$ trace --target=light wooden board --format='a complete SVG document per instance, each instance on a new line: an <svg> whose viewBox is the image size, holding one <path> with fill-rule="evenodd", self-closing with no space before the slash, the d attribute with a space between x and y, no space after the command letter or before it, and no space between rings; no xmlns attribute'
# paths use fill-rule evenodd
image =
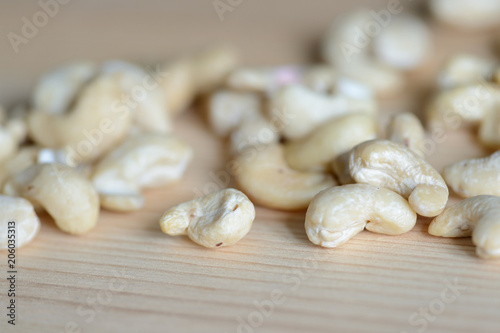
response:
<svg viewBox="0 0 500 333"><path fill-rule="evenodd" d="M42 230L34 242L18 252L17 321L15 328L6 324L6 279L0 285L0 332L310 332L498 332L500 325L500 262L479 260L470 239L442 239L429 236L426 231L429 219L420 219L412 232L394 237L363 232L339 249L323 249L310 244L304 230L304 212L290 213L258 208L256 220L250 234L235 246L213 250L201 248L184 237L166 237L158 228L158 219L164 209L191 198L214 181L210 175L224 169L228 161L223 144L210 133L194 109L177 120L175 131L194 146L195 156L184 180L171 188L147 191L147 207L134 214L103 213L95 230L83 237L73 237L60 232L47 216L43 217ZM112 57L149 62L198 45L221 41L233 42L241 49L246 63L271 64L300 62L309 59L320 35L335 15L356 4L327 1L244 1L220 22L211 1L119 1L73 1L67 5L16 54L3 36L21 29L21 17L35 14L39 8L35 3L2 2L0 6L1 41L0 58L0 99L7 107L27 97L37 75L50 67L74 58L99 60ZM405 110L420 112L438 66L446 56L461 51L493 56L490 50L493 33L462 34L443 27L434 27L436 43L432 58L424 69L410 75L412 84L399 98L383 102L381 124L385 123L389 114ZM428 160L439 169L453 161L487 154L477 145L473 133L463 132L450 134L429 153ZM369 2L380 10L386 6L386 1ZM4 253L0 266L4 275L7 259Z"/></svg>

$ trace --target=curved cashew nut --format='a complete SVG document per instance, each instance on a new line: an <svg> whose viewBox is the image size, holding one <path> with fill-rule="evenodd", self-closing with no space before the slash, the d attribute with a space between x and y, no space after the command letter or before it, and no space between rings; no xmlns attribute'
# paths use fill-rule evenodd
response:
<svg viewBox="0 0 500 333"><path fill-rule="evenodd" d="M452 206L447 208L430 223L428 231L431 235L445 237L463 237L472 236L472 240L476 247L476 251L477 255L483 258L500 258L500 197L488 195L479 195L464 200Z"/></svg>
<svg viewBox="0 0 500 333"><path fill-rule="evenodd" d="M278 129L272 126L271 122L266 118L262 111L262 104L261 97L255 93L239 92L224 90L219 90L212 94L208 100L207 111L207 115L208 121L211 127L218 136L225 137L230 133L231 152L237 153L249 147L264 145L278 142L279 138Z"/></svg>
<svg viewBox="0 0 500 333"><path fill-rule="evenodd" d="M242 152L236 159L236 164L239 168L235 178L239 188L255 202L267 207L288 210L294 210L303 209L307 207L314 196L323 189L336 185L334 181L329 175L319 172L302 172L291 169L287 164L285 160L282 146L278 144L262 147L252 148Z"/></svg>
<svg viewBox="0 0 500 333"><path fill-rule="evenodd" d="M486 148L495 150L500 149L500 99L498 103L494 108L484 115L484 117L480 125L478 133L478 138L481 144Z"/></svg>
<svg viewBox="0 0 500 333"><path fill-rule="evenodd" d="M238 54L232 47L226 46L217 46L186 57L166 63L163 67L163 72L167 73L161 84L166 97L167 110L173 116L177 115L188 107L189 105L198 94L207 92L213 89L223 82L226 77L236 66L238 62Z"/></svg>
<svg viewBox="0 0 500 333"><path fill-rule="evenodd" d="M123 94L127 93L130 80L126 75L120 74L101 75L86 86L77 99L75 107L69 113L61 115L51 114L41 110L36 110L28 117L28 124L31 136L36 142L43 146L53 148L64 148L75 162L81 162L94 160L123 140L127 134L131 125L132 113L128 108L117 107Z"/></svg>
<svg viewBox="0 0 500 333"><path fill-rule="evenodd" d="M0 187L2 187L4 182L5 181L16 174L23 171L29 167L37 163L37 159L39 151L39 148L31 146L23 147L13 155L6 161L5 161L0 169Z"/></svg>
<svg viewBox="0 0 500 333"><path fill-rule="evenodd" d="M160 225L163 232L172 236L181 235L188 235L191 240L198 244L209 248L213 248L227 246L235 244L249 232L255 217L255 210L251 201L242 193L234 189L225 189L178 205L166 211L160 219Z"/></svg>
<svg viewBox="0 0 500 333"><path fill-rule="evenodd" d="M130 77L131 81L129 88L129 100L124 104L131 105L135 111L134 113L132 130L139 133L153 133L164 134L170 132L172 127L170 117L167 111L167 107L165 99L165 95L161 84L157 82L163 78L160 72L153 76L135 64L115 60L105 62L102 66L102 72L104 75L117 74L121 73Z"/></svg>
<svg viewBox="0 0 500 333"><path fill-rule="evenodd" d="M369 21L374 19L368 10L359 10L344 17L333 24L328 31L322 43L322 55L325 60L339 70L340 74L347 76L363 83L371 88L380 96L384 96L391 95L400 90L404 85L404 76L396 69L386 65L376 58L371 55L370 38L362 31ZM363 47L359 48L355 46L359 44L358 39L362 39L364 35Z"/></svg>
<svg viewBox="0 0 500 333"><path fill-rule="evenodd" d="M36 235L40 227L40 222L34 210L33 206L29 201L22 198L17 198L0 195L0 250L9 248L9 240L12 235L12 231L9 233L9 226L14 227L15 233L15 247L19 248L30 242Z"/></svg>
<svg viewBox="0 0 500 333"><path fill-rule="evenodd" d="M421 157L424 158L424 150L425 132L422 124L415 114L408 112L393 115L387 127L387 138L391 141L404 145Z"/></svg>
<svg viewBox="0 0 500 333"><path fill-rule="evenodd" d="M58 164L37 164L17 174L7 181L4 186L4 193L11 196L20 196L26 198L36 205L39 204L50 214L59 228L64 231L73 234L83 234L88 232L96 225L99 214L99 198L97 192L89 181L72 168Z"/></svg>
<svg viewBox="0 0 500 333"><path fill-rule="evenodd" d="M441 175L429 164L412 151L402 145L386 140L371 140L363 143L353 148L349 157L349 168L352 178L357 182L388 188L408 199L410 205L414 211L423 216L432 217L442 212L448 200L448 189Z"/></svg>
<svg viewBox="0 0 500 333"><path fill-rule="evenodd" d="M466 198L478 195L500 195L500 150L490 156L483 158L465 160L452 164L445 168L443 175L446 182L454 192L461 196Z"/></svg>
<svg viewBox="0 0 500 333"><path fill-rule="evenodd" d="M165 136L150 134L137 137L131 137L115 150L108 154L96 165L92 175L91 180L100 195L102 206L108 209L120 211L132 211L142 208L144 204L144 198L140 192L142 188L150 188L164 186L174 182L181 178L192 156L192 149L183 141L172 136Z"/></svg>
<svg viewBox="0 0 500 333"><path fill-rule="evenodd" d="M377 109L377 105L375 101L371 99L357 99L340 95L329 96L311 90L303 86L292 85L284 88L275 95L271 100L270 113L270 119L278 119L282 124L282 132L283 136L289 139L296 139L304 137L318 126L328 120L337 117L350 113L363 113L375 115Z"/></svg>
<svg viewBox="0 0 500 333"><path fill-rule="evenodd" d="M431 32L425 23L418 17L411 15L401 15L392 17L388 26L382 28L379 35L376 36L373 41L373 50L375 57L387 65L400 69L412 69L417 67L424 62L430 54L431 48Z"/></svg>
<svg viewBox="0 0 500 333"><path fill-rule="evenodd" d="M496 61L494 61L476 56L465 54L459 54L450 58L438 74L438 84L439 88L444 89L453 88L459 86L470 85L476 83L479 79L490 80L497 65Z"/></svg>
<svg viewBox="0 0 500 333"><path fill-rule="evenodd" d="M45 74L41 77L34 90L32 100L32 107L36 110L42 110L48 113L61 115L65 113L79 92L98 72L98 68L95 64L88 62L75 62L60 67Z"/></svg>
<svg viewBox="0 0 500 333"><path fill-rule="evenodd" d="M495 109L500 101L500 88L496 84L488 83L477 83L475 84L460 86L442 91L432 99L426 110L427 125L431 128L455 129L469 125L474 125L479 123L490 111Z"/></svg>
<svg viewBox="0 0 500 333"><path fill-rule="evenodd" d="M263 114L259 112L254 115L253 118L248 117L239 127L232 132L230 136L231 153L236 154L250 147L256 147L273 144L278 142L280 138L279 132Z"/></svg>
<svg viewBox="0 0 500 333"><path fill-rule="evenodd" d="M244 92L237 92L226 90L218 90L209 97L206 107L208 122L215 134L221 137L226 137L234 130L239 127L244 123L256 117L261 113L262 105L260 97L257 94Z"/></svg>
<svg viewBox="0 0 500 333"><path fill-rule="evenodd" d="M285 149L285 157L289 166L295 169L305 171L329 171L331 166L328 164L338 156L348 151L358 144L368 140L375 139L377 134L376 123L373 116L364 114L351 114L330 120L302 139L287 142L284 147Z"/></svg>
<svg viewBox="0 0 500 333"><path fill-rule="evenodd" d="M500 5L497 1L491 0L430 0L429 3L431 13L440 21L458 28L464 29L483 29L498 25L498 16L500 16Z"/></svg>
<svg viewBox="0 0 500 333"><path fill-rule="evenodd" d="M365 184L350 184L326 189L315 196L308 208L305 221L306 234L312 243L325 247L336 247L346 242L365 228L373 232L391 235L397 235L407 232L413 228L416 222L416 215L404 198L389 189L381 188Z"/></svg>
<svg viewBox="0 0 500 333"><path fill-rule="evenodd" d="M0 118L5 118L4 122L0 119L0 162L2 162L9 158L16 153L21 143L26 139L27 129L24 120L20 119L8 119L6 114Z"/></svg>

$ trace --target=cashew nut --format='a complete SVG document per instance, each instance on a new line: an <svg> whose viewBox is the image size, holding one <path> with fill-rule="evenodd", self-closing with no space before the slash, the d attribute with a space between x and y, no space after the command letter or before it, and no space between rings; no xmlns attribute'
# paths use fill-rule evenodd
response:
<svg viewBox="0 0 500 333"><path fill-rule="evenodd" d="M485 147L494 150L500 149L500 99L495 107L485 114L483 119L481 122L478 133L478 138L481 144Z"/></svg>
<svg viewBox="0 0 500 333"><path fill-rule="evenodd" d="M236 51L232 48L228 46L220 46L204 50L198 53L172 61L166 63L163 67L163 71L166 75L162 82L162 87L166 97L167 110L173 116L177 115L181 112L184 111L198 94L207 92L213 89L223 82L226 77L236 66L238 62L238 56Z"/></svg>
<svg viewBox="0 0 500 333"><path fill-rule="evenodd" d="M236 153L240 152L250 147L255 147L277 143L280 138L279 133L276 128L272 126L271 122L260 112L253 114L253 117L246 117L246 120L236 129L230 135L231 152Z"/></svg>
<svg viewBox="0 0 500 333"><path fill-rule="evenodd" d="M4 193L11 196L20 196L29 200L35 205L41 205L52 217L59 228L64 231L73 234L83 234L88 232L96 225L99 214L99 198L97 192L89 181L72 168L58 164L36 164L10 178L4 185Z"/></svg>
<svg viewBox="0 0 500 333"><path fill-rule="evenodd" d="M448 189L441 175L430 165L409 149L399 144L386 140L372 140L360 144L352 149L349 158L349 168L351 176L356 182L369 184L390 189L408 199L410 205L415 212L423 216L432 217L442 212L448 200Z"/></svg>
<svg viewBox="0 0 500 333"><path fill-rule="evenodd" d="M415 114L408 112L393 115L387 127L387 138L391 141L401 144L407 147L423 158L424 156L424 150L425 132L422 124Z"/></svg>
<svg viewBox="0 0 500 333"><path fill-rule="evenodd" d="M218 136L225 137L230 133L231 152L236 153L250 147L274 143L279 140L279 135L278 131L265 116L262 111L263 103L260 96L254 93L229 91L230 90L220 90L213 93L210 97L207 104L207 117L210 126Z"/></svg>
<svg viewBox="0 0 500 333"><path fill-rule="evenodd" d="M27 131L25 122L21 119L9 118L6 112L1 111L0 124L0 163L11 157L18 149L20 145L26 138Z"/></svg>
<svg viewBox="0 0 500 333"><path fill-rule="evenodd" d="M73 110L63 115L50 114L42 110L36 110L28 117L28 123L30 134L34 141L45 147L65 149L76 162L92 161L121 142L128 133L132 119L132 113L129 108L116 107L123 94L127 93L130 80L126 75L120 74L101 75L86 86L76 100Z"/></svg>
<svg viewBox="0 0 500 333"><path fill-rule="evenodd" d="M175 236L180 235L187 235L193 241L198 244L209 248L213 248L233 245L241 239L249 232L255 217L255 208L251 201L240 191L233 189L225 189L207 195L178 205L166 211L160 219L160 225L163 232L169 235Z"/></svg>
<svg viewBox="0 0 500 333"><path fill-rule="evenodd" d="M283 124L283 136L289 139L297 139L305 136L321 124L330 119L350 113L364 113L374 115L378 109L375 101L371 99L357 99L348 97L341 95L328 96L311 90L303 86L296 85L292 85L284 88L272 97L270 110L271 118L277 119L281 119Z"/></svg>
<svg viewBox="0 0 500 333"><path fill-rule="evenodd" d="M485 115L495 109L500 101L500 87L495 84L483 82L469 85L461 86L442 91L433 98L427 108L426 113L427 124L430 128L455 129L469 125L478 125L485 117Z"/></svg>
<svg viewBox="0 0 500 333"><path fill-rule="evenodd" d="M378 96L384 96L391 95L399 91L404 85L404 76L396 69L383 63L372 55L371 38L363 31L369 22L373 21L374 19L368 10L361 10L349 14L334 23L327 32L322 44L322 54L324 59L330 64L337 68L341 74L361 82L373 89ZM411 39L411 34L406 38Z"/></svg>
<svg viewBox="0 0 500 333"><path fill-rule="evenodd" d="M332 66L328 65L315 65L310 67L303 73L302 82L305 86L317 92L326 94L331 92L332 88L336 86L341 78L338 78L338 73Z"/></svg>
<svg viewBox="0 0 500 333"><path fill-rule="evenodd" d="M484 29L489 28L498 24L498 18L500 15L500 3L495 0L430 0L429 3L431 13L440 21L458 28L465 29Z"/></svg>
<svg viewBox="0 0 500 333"><path fill-rule="evenodd" d="M373 43L373 50L375 57L387 65L400 69L412 69L417 67L424 62L430 53L431 47L431 32L425 23L420 19L411 15L399 15L391 18L390 22L387 26L382 28L379 35L374 38Z"/></svg>
<svg viewBox="0 0 500 333"><path fill-rule="evenodd" d="M172 127L166 104L164 91L158 81L162 79L161 75L151 75L141 68L133 64L121 61L114 60L105 62L102 66L101 72L106 75L121 73L128 76L132 81L129 88L129 98L123 105L130 105L134 112L132 131L139 133L153 133L164 134L170 132Z"/></svg>
<svg viewBox="0 0 500 333"><path fill-rule="evenodd" d="M377 133L376 122L373 116L365 114L350 114L338 118L334 118L318 128L305 137L294 141L290 141L285 144L285 157L289 166L295 169L305 171L329 171L330 167L329 163L341 154L348 151L358 144L368 140L375 139Z"/></svg>
<svg viewBox="0 0 500 333"><path fill-rule="evenodd" d="M39 152L39 148L31 146L23 147L2 164L0 168L0 187L3 185L4 181L8 179L18 173L37 163L37 157Z"/></svg>
<svg viewBox="0 0 500 333"><path fill-rule="evenodd" d="M287 164L284 155L283 148L279 143L263 147L252 148L242 152L236 159L236 164L238 168L235 179L240 189L251 198L254 202L267 207L288 210L294 210L303 209L307 207L314 196L323 189L336 185L334 181L329 175L319 172L303 172L291 169Z"/></svg>
<svg viewBox="0 0 500 333"><path fill-rule="evenodd" d="M445 237L467 237L472 235L472 241L476 246L476 253L479 257L486 258L500 258L500 197L489 195L479 195L464 200L452 206L447 208L430 223L428 231L431 235Z"/></svg>
<svg viewBox="0 0 500 333"><path fill-rule="evenodd" d="M261 113L262 106L260 97L257 94L244 92L237 92L225 90L220 90L213 93L208 100L207 113L208 122L213 131L220 137L226 137L234 130L250 119L254 118Z"/></svg>
<svg viewBox="0 0 500 333"><path fill-rule="evenodd" d="M150 188L168 185L180 179L192 157L192 149L183 141L175 137L151 134L128 138L124 143L103 158L95 167L91 179L101 198L101 205L105 208L118 211L132 211L142 208L144 204L144 198L141 192L141 188Z"/></svg>
<svg viewBox="0 0 500 333"><path fill-rule="evenodd" d="M0 250L11 248L9 245L19 248L29 243L36 235L40 227L40 222L31 203L23 198L17 198L1 195L0 196Z"/></svg>
<svg viewBox="0 0 500 333"><path fill-rule="evenodd" d="M490 80L497 65L495 61L467 54L459 54L450 58L438 75L438 86L442 89L453 88L458 86L469 85L476 83L480 80Z"/></svg>
<svg viewBox="0 0 500 333"><path fill-rule="evenodd" d="M317 194L311 202L307 211L305 221L305 227L308 238L313 243L320 246L333 248L343 244L365 228L370 231L383 234L396 235L407 232L413 228L416 223L416 215L404 198L391 190L365 184L353 184L329 188Z"/></svg>
<svg viewBox="0 0 500 333"><path fill-rule="evenodd" d="M500 150L487 157L483 158L465 160L452 164L445 168L443 176L446 182L454 192L461 196L466 198L478 195L500 195Z"/></svg>
<svg viewBox="0 0 500 333"><path fill-rule="evenodd" d="M62 66L43 75L39 80L34 90L32 100L32 107L36 110L42 110L47 113L63 115L80 91L96 74L98 69L95 64L88 62L76 62Z"/></svg>

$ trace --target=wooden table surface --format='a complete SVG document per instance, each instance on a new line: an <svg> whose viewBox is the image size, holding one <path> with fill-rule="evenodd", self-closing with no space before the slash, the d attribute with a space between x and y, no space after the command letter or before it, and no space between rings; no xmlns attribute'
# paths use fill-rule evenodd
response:
<svg viewBox="0 0 500 333"><path fill-rule="evenodd" d="M194 146L195 156L183 181L170 188L148 191L146 208L134 214L102 213L98 226L86 236L76 237L62 233L46 215L40 233L31 244L18 252L17 317L16 327L6 324L7 284L3 277L0 284L0 332L360 332L500 332L500 261L479 260L470 239L445 239L427 235L428 219L420 219L412 232L399 236L385 236L364 231L339 249L323 249L310 243L304 231L304 212L293 213L257 208L257 217L249 234L235 246L213 250L202 248L185 237L169 237L160 232L158 220L163 210L193 197L213 180L210 172L222 171L228 161L223 144L208 131L194 108L177 119L175 131ZM27 98L37 76L49 68L74 59L100 60L114 58L152 63L179 52L227 40L239 47L244 63L261 65L303 62L314 59L320 36L336 15L363 2L305 1L243 1L220 20L211 1L72 1L59 7L57 14L15 53L6 36L11 32L21 34L23 16L30 20L41 9L36 2L3 1L0 7L0 101L7 108ZM431 89L436 70L447 56L462 51L494 57L491 44L495 33L459 33L449 28L432 24L436 46L426 67L409 75L410 86L399 97L382 102L381 124L385 123L389 114L405 110L419 113ZM437 168L460 159L485 155L472 133L464 132L451 134L428 153L428 160ZM401 1L406 9L423 7L420 1ZM363 1L382 10L388 1ZM4 277L7 259L4 253L0 266Z"/></svg>

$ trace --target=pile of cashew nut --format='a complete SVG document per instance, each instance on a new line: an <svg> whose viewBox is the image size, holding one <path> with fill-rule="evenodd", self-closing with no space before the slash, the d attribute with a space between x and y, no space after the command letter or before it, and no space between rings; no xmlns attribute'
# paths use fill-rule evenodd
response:
<svg viewBox="0 0 500 333"><path fill-rule="evenodd" d="M500 258L500 67L497 61L464 54L455 55L446 61L437 75L435 92L425 107L424 124L413 112L398 112L385 124L379 120L379 101L393 97L405 89L407 74L425 66L433 48L432 35L425 21L417 16L398 12L398 8L388 8L390 19L370 10L359 10L345 15L333 23L324 36L321 47L324 63L260 67L239 66L236 52L231 47L219 47L171 60L157 67L153 75L145 68L120 61L72 63L44 74L35 88L29 106L9 113L0 108L0 148L1 222L18 220L22 246L32 240L40 227L38 212L46 211L62 231L78 235L87 233L98 223L100 208L124 213L142 209L145 204L143 189L168 186L182 178L194 154L191 146L172 132L175 117L198 99L207 125L215 135L224 141L234 169L234 188L222 189L166 209L159 222L162 231L171 236L186 235L194 242L209 249L233 245L249 233L256 215L255 205L286 211L305 211L305 231L311 243L328 248L340 246L364 230L387 235L399 235L410 231L417 222L417 216L433 218L428 231L431 235L445 237L471 236L478 255L484 258ZM488 149L499 150L488 157L456 162L446 167L442 174L426 160L426 134L434 130L444 132L466 127L477 131L478 141ZM438 21L463 29L484 29L496 24L500 9L496 2L471 0L429 0L430 11ZM466 199L447 208L450 192ZM7 248L2 228L0 248Z"/></svg>
<svg viewBox="0 0 500 333"><path fill-rule="evenodd" d="M9 112L0 108L0 203L1 231L0 248L7 248L7 222L17 222L17 247L23 246L32 240L40 227L38 215L45 210L60 230L73 235L82 235L91 231L98 222L101 208L119 212L132 212L143 208L145 201L142 191L148 188L171 186L182 178L193 156L193 150L187 142L172 132L175 117L188 108L196 98L220 85L225 77L238 64L238 55L232 47L220 46L170 60L155 67L143 68L134 64L116 60L107 61L103 63L81 62L67 64L48 72L40 78L27 105L18 106Z"/></svg>

